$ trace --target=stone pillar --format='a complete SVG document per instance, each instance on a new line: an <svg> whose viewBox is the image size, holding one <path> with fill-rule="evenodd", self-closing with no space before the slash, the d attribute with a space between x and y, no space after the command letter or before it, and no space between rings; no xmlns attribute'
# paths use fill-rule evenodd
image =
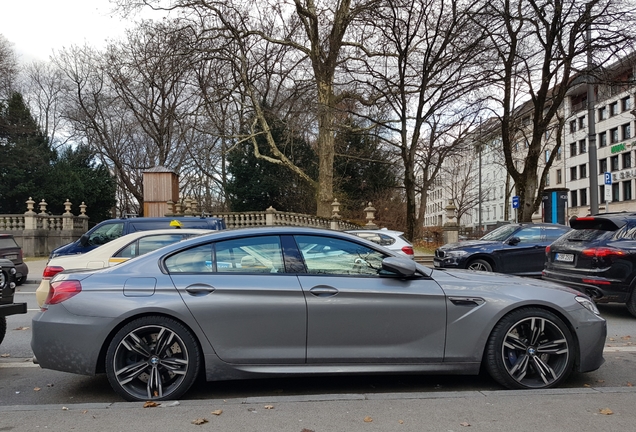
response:
<svg viewBox="0 0 636 432"><path fill-rule="evenodd" d="M265 211L266 215L266 225L269 226L273 226L275 222L275 216L276 210L271 206Z"/></svg>
<svg viewBox="0 0 636 432"><path fill-rule="evenodd" d="M71 212L72 203L70 202L68 198L64 204L65 208L65 211L63 215L63 223L62 230L65 231L72 231L73 229L73 222L74 216Z"/></svg>
<svg viewBox="0 0 636 432"><path fill-rule="evenodd" d="M34 202L30 196L26 202L27 206L27 212L25 212L25 230L33 230L37 229L37 221L36 214L33 210L34 208L35 200Z"/></svg>
<svg viewBox="0 0 636 432"><path fill-rule="evenodd" d="M336 198L332 204L332 219L330 223L330 229L335 230L339 230L339 222L341 218L339 214L339 207L340 205Z"/></svg>
<svg viewBox="0 0 636 432"><path fill-rule="evenodd" d="M89 217L86 215L86 211L87 205L86 207L85 202L81 202L83 203L79 206L80 208L80 215L77 217L81 218L83 227L83 233L84 233L89 230L88 229L88 221Z"/></svg>
<svg viewBox="0 0 636 432"><path fill-rule="evenodd" d="M443 241L445 244L450 243L455 243L459 241L459 227L456 220L456 207L453 202L453 200L449 200L448 204L445 208L446 212L447 220L443 227Z"/></svg>
<svg viewBox="0 0 636 432"><path fill-rule="evenodd" d="M368 206L364 209L365 215L367 222L365 225L365 229L378 229L374 222L375 216L374 216L376 209L373 207L371 202L368 202Z"/></svg>

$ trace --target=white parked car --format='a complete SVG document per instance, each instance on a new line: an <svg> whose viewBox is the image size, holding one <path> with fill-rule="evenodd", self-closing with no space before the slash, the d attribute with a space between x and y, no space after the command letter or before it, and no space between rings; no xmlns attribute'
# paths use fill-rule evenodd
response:
<svg viewBox="0 0 636 432"><path fill-rule="evenodd" d="M346 232L368 240L372 241L385 247L392 251L396 252L409 258L414 259L414 251L411 243L404 237L403 232L390 230L383 228L378 230L351 230Z"/></svg>
<svg viewBox="0 0 636 432"><path fill-rule="evenodd" d="M120 237L86 253L80 254L58 256L49 260L43 273L41 282L36 291L36 297L39 307L43 305L49 293L50 281L55 275L63 271L83 269L95 269L113 266L133 258L187 238L204 234L209 234L211 230L203 229L173 229L166 229L143 231L136 232Z"/></svg>

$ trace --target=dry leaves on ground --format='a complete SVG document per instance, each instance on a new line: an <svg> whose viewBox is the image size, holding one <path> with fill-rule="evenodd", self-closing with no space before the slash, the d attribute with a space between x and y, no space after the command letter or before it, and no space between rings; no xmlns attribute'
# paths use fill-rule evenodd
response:
<svg viewBox="0 0 636 432"><path fill-rule="evenodd" d="M34 391L36 391L36 392L41 390L41 388L37 387L36 388L35 386Z"/></svg>
<svg viewBox="0 0 636 432"><path fill-rule="evenodd" d="M218 416L222 414L223 412L223 410L221 409L216 409L218 410L211 411L211 414Z"/></svg>
<svg viewBox="0 0 636 432"><path fill-rule="evenodd" d="M25 326L21 326L16 328L13 330L17 330L19 331L23 330L27 330L31 327Z"/></svg>
<svg viewBox="0 0 636 432"><path fill-rule="evenodd" d="M204 418L199 418L194 420L190 423L197 425L199 425L203 424L208 423L208 420Z"/></svg>
<svg viewBox="0 0 636 432"><path fill-rule="evenodd" d="M600 414L607 415L611 415L615 413L611 410L612 409L607 408L606 408L599 410Z"/></svg>
<svg viewBox="0 0 636 432"><path fill-rule="evenodd" d="M373 421L372 417L368 416L364 418L363 421L369 423Z"/></svg>
<svg viewBox="0 0 636 432"><path fill-rule="evenodd" d="M8 353L4 353L6 354L0 354L0 357L5 358L11 357L10 356L10 354Z"/></svg>
<svg viewBox="0 0 636 432"><path fill-rule="evenodd" d="M159 403L150 401L146 401L143 406L143 408L151 408L156 407L160 405Z"/></svg>
<svg viewBox="0 0 636 432"><path fill-rule="evenodd" d="M274 409L274 406L272 405L266 405L265 404L264 409L268 409L269 410Z"/></svg>
<svg viewBox="0 0 636 432"><path fill-rule="evenodd" d="M471 425L467 422L462 422L461 424L460 422L460 426L465 427L470 427Z"/></svg>

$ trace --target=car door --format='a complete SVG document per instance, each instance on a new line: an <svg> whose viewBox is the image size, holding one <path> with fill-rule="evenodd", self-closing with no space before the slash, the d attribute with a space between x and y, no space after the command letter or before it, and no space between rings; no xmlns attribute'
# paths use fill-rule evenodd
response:
<svg viewBox="0 0 636 432"><path fill-rule="evenodd" d="M517 231L504 243L503 247L499 252L502 265L503 273L520 274L518 275L529 274L540 275L545 263L545 240L541 226L526 226ZM515 243L510 243L510 240L515 236L519 241Z"/></svg>
<svg viewBox="0 0 636 432"><path fill-rule="evenodd" d="M254 236L209 243L180 252L167 258L165 265L177 289L221 360L231 363L287 364L305 362L306 332L306 305L304 296L296 276L284 272L281 244L278 236Z"/></svg>
<svg viewBox="0 0 636 432"><path fill-rule="evenodd" d="M425 277L408 280L381 275L381 262L387 255L352 241L317 235L296 235L295 238L306 265L307 273L297 275L307 300L307 363L327 363L372 362L385 363L442 361L444 353L446 312L444 293L437 283Z"/></svg>

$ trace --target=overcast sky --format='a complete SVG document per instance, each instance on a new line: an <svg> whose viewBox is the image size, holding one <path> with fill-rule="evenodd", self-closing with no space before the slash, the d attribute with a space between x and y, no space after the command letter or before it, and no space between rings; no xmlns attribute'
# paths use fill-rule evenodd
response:
<svg viewBox="0 0 636 432"><path fill-rule="evenodd" d="M132 22L122 21L118 15L111 13L112 7L108 0L0 0L0 34L10 41L21 62L30 62L34 60L46 61L52 52L71 45L81 45L85 44L102 49L107 39L117 39L123 36L125 28L130 26Z"/></svg>

